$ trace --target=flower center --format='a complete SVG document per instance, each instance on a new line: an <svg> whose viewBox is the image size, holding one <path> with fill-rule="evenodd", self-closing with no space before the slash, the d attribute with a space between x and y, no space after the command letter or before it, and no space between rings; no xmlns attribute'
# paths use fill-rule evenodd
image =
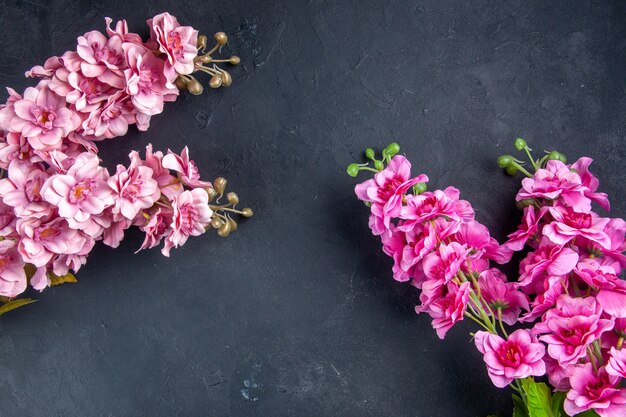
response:
<svg viewBox="0 0 626 417"><path fill-rule="evenodd" d="M69 197L69 201L72 203L77 203L91 196L93 192L93 190L95 183L93 180L89 180L80 182L73 186L70 190Z"/></svg>
<svg viewBox="0 0 626 417"><path fill-rule="evenodd" d="M522 353L519 346L509 341L506 341L501 345L499 354L501 359L505 365L513 367L519 366L522 362Z"/></svg>

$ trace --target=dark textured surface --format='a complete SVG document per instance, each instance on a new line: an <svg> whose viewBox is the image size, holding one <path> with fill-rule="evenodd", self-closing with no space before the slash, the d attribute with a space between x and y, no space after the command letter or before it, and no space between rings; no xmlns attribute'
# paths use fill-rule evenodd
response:
<svg viewBox="0 0 626 417"><path fill-rule="evenodd" d="M234 86L197 97L185 96L153 120L149 133L135 132L100 146L109 167L122 160L132 148L142 148L149 140L159 149L180 149L186 142L206 178L224 175L257 215L226 241L212 235L192 239L168 260L155 250L134 255L142 236L132 233L117 251L99 245L78 277L80 284L55 287L38 296L40 302L2 317L0 324L0 416L483 416L491 412L509 413L509 393L492 387L464 326L455 328L444 342L438 341L427 318L414 315L415 291L391 280L390 263L368 230L366 210L351 193L355 183L343 170L366 146L398 141L417 171L427 172L435 186L456 185L475 206L479 217L502 240L518 217L512 201L519 182L504 176L493 163L498 154L512 151L512 139L523 135L537 150L557 147L571 158L590 154L604 191L612 198L614 216L626 216L626 181L625 7L623 2L347 1L188 1L180 5L163 1L0 1L0 84L22 89L30 83L22 77L24 70L74 46L76 35L103 27L103 17L126 18L132 29L147 33L143 20L165 10L207 33L223 30L231 35L230 48L242 56L243 65L233 71Z"/></svg>

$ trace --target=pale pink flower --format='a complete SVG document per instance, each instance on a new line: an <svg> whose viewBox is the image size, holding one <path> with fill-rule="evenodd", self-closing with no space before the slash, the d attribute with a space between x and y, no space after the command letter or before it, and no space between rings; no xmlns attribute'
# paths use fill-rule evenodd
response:
<svg viewBox="0 0 626 417"><path fill-rule="evenodd" d="M605 332L612 329L614 325L614 320L601 318L602 310L593 297L581 298L573 298L567 295L563 295L557 300L556 308L546 311L542 321L535 325L534 331L542 335L539 339L548 344L548 354L559 362L562 367L574 364L580 359L586 356L588 346L596 340L600 339L601 335Z"/></svg>
<svg viewBox="0 0 626 417"><path fill-rule="evenodd" d="M404 157L397 154L383 170L375 174L373 179L368 180L360 184L356 185L355 190L356 195L360 200L372 203L371 210L370 224L373 234L378 235L382 234L389 226L391 218L400 214L402 205L402 200L406 192L415 184L419 182L427 182L429 178L422 174L415 178L411 178L411 163Z"/></svg>
<svg viewBox="0 0 626 417"><path fill-rule="evenodd" d="M588 189L584 190L584 195L591 200L597 202L600 206L606 210L610 210L610 205L607 194L603 193L597 193L596 191L599 185L599 180L589 171L588 167L594 161L588 157L582 157L570 166L570 170L575 170L580 177L582 185Z"/></svg>
<svg viewBox="0 0 626 417"><path fill-rule="evenodd" d="M91 216L101 214L109 206L113 204L112 189L107 185L108 174L107 170L100 166L100 161L96 154L86 152L79 155L65 174L55 174L48 179L42 189L42 195L45 200L58 207L59 216L66 218L72 227L72 220L79 223L87 222Z"/></svg>
<svg viewBox="0 0 626 417"><path fill-rule="evenodd" d="M504 245L515 251L521 251L528 240L536 237L540 220L548 212L548 207L544 206L537 211L533 205L524 208L523 220L518 229L518 230L508 236L509 240Z"/></svg>
<svg viewBox="0 0 626 417"><path fill-rule="evenodd" d="M199 188L191 190L187 190L172 199L172 221L170 225L171 231L166 238L166 244L162 251L165 256L169 256L169 252L172 247L177 247L183 245L187 240L189 236L198 236L204 233L211 220L213 212L209 207L208 196L207 192Z"/></svg>
<svg viewBox="0 0 626 417"><path fill-rule="evenodd" d="M432 192L427 192L417 195L408 195L406 205L401 207L401 218L407 220L404 224L403 228L410 228L417 224L437 218L442 217L448 218L454 221L469 221L474 219L474 212L471 206L467 201L459 200L460 191L453 187L449 187L444 190L436 190Z"/></svg>
<svg viewBox="0 0 626 417"><path fill-rule="evenodd" d="M32 277L29 279L30 286L39 291L43 291L46 288L50 286L50 280L47 272L47 268L45 267L40 267L36 268L34 273Z"/></svg>
<svg viewBox="0 0 626 417"><path fill-rule="evenodd" d="M132 106L129 106L130 102L130 97L122 91L119 91L114 94L107 97L106 103L103 103L101 107L89 113L87 118L82 125L87 135L91 135L96 139L106 138L108 139L125 135L130 124L135 123L135 116L132 112Z"/></svg>
<svg viewBox="0 0 626 417"><path fill-rule="evenodd" d="M73 104L78 111L85 113L91 113L100 107L111 95L115 90L109 85L96 78L92 78L86 77L79 73L72 72L68 76L68 83L73 89L65 96L66 102Z"/></svg>
<svg viewBox="0 0 626 417"><path fill-rule="evenodd" d="M133 151L129 155L131 162L128 168L118 164L116 173L109 178L107 182L113 193L115 204L112 210L113 214L121 214L128 220L132 221L139 211L145 209L152 207L155 202L160 198L161 194L157 182L152 178L153 173L152 169L143 165L137 152Z"/></svg>
<svg viewBox="0 0 626 417"><path fill-rule="evenodd" d="M120 37L116 36L109 38L97 31L91 31L82 36L78 37L77 41L78 45L76 50L78 55L82 60L80 64L81 71L84 76L92 78L98 78L101 82L106 83L118 89L124 88L125 84L123 74L126 64L123 48L122 47L123 41Z"/></svg>
<svg viewBox="0 0 626 417"><path fill-rule="evenodd" d="M476 332L474 340L478 350L483 354L483 358L487 366L489 376L494 385L499 388L503 388L510 384L514 379L520 379L532 376L541 376L545 374L545 364L543 360L545 353L545 346L533 339L529 331L525 329L519 329L512 333L506 340L497 335L482 331Z"/></svg>
<svg viewBox="0 0 626 417"><path fill-rule="evenodd" d="M24 268L24 262L15 247L15 243L9 240L2 240L0 243L0 295L6 297L14 297L25 291L27 284L27 280Z"/></svg>
<svg viewBox="0 0 626 417"><path fill-rule="evenodd" d="M48 179L49 175L38 165L33 165L16 160L10 163L8 171L8 178L0 179L0 195L4 203L13 208L16 216L22 218L32 217L39 218L45 217L51 214L55 208L42 199L41 192L44 182Z"/></svg>
<svg viewBox="0 0 626 417"><path fill-rule="evenodd" d="M173 196L178 195L184 191L184 187L179 179L171 174L169 169L165 168L163 165L163 161L164 157L162 151L153 152L152 144L148 144L146 148L146 155L144 164L153 170L153 177L157 182L162 194L171 200Z"/></svg>
<svg viewBox="0 0 626 417"><path fill-rule="evenodd" d="M196 188L200 187L203 188L210 187L212 183L205 181L201 181L199 173L194 161L189 159L189 151L186 145L179 156L170 150L162 159L162 166L167 169L177 172L182 183L192 188Z"/></svg>
<svg viewBox="0 0 626 417"><path fill-rule="evenodd" d="M571 389L567 394L564 404L564 410L568 415L573 416L582 412L592 409L601 417L614 417L626 415L626 389L618 388L620 380L620 378L609 374L603 366L595 372L591 363L586 364L576 367L570 379Z"/></svg>
<svg viewBox="0 0 626 417"><path fill-rule="evenodd" d="M533 178L524 178L522 181L522 188L518 193L516 198L518 201L526 199L537 198L552 200L559 198L567 205L577 212L581 212L588 213L591 209L591 200L584 195L589 189L583 185L580 176L576 173L571 171L567 165L557 160L549 160L544 168L538 169Z"/></svg>
<svg viewBox="0 0 626 417"><path fill-rule="evenodd" d="M594 213L580 213L572 211L562 206L555 206L548 209L555 221L548 224L543 227L543 234L553 242L558 245L565 245L573 239L579 236L583 237L598 243L602 247L607 249L611 247L611 239L604 230L610 219L600 217Z"/></svg>
<svg viewBox="0 0 626 417"><path fill-rule="evenodd" d="M19 219L17 225L17 230L21 238L18 247L20 253L25 261L39 267L45 266L56 255L64 255L78 253L83 247L85 243L85 239L79 231L70 228L66 220L62 218L58 218L48 221L33 218Z"/></svg>
<svg viewBox="0 0 626 417"><path fill-rule="evenodd" d="M499 308L501 311L502 321L510 325L514 325L519 317L522 308L527 311L530 310L528 296L516 289L514 283L507 282L506 277L502 272L497 269L493 268L482 272L479 276L478 283L483 297L492 310L496 315Z"/></svg>
<svg viewBox="0 0 626 417"><path fill-rule="evenodd" d="M615 376L621 378L626 378L626 349L617 349L613 346L610 351L610 357L606 366L606 372L610 375Z"/></svg>
<svg viewBox="0 0 626 417"><path fill-rule="evenodd" d="M144 241L138 251L155 247L159 244L164 236L168 233L173 220L173 214L170 208L163 207L150 214L146 224L139 228L145 233Z"/></svg>
<svg viewBox="0 0 626 417"><path fill-rule="evenodd" d="M80 118L66 106L65 100L57 95L48 88L47 81L42 81L36 88L30 87L25 90L23 99L15 102L15 116L11 119L10 128L13 132L19 132L25 137L34 149L48 151L62 148L62 139L79 126Z"/></svg>
<svg viewBox="0 0 626 417"><path fill-rule="evenodd" d="M75 273L78 272L82 265L86 263L88 255L94 247L96 240L82 232L81 236L85 239L83 247L77 253L71 254L65 254L57 256L53 259L52 266L52 271L57 275L61 276L66 274L71 271Z"/></svg>
<svg viewBox="0 0 626 417"><path fill-rule="evenodd" d="M423 262L424 273L429 279L439 281L443 283L447 283L453 279L461 267L468 258L470 250L467 246L454 242L447 244L441 244L436 252L432 252L424 257Z"/></svg>
<svg viewBox="0 0 626 417"><path fill-rule="evenodd" d="M114 214L107 217L110 222L108 227L104 228L103 233L103 242L104 244L113 248L117 248L123 239L125 230L129 228L132 224L132 220L126 219L123 215L119 214Z"/></svg>
<svg viewBox="0 0 626 417"><path fill-rule="evenodd" d="M463 319L467 306L470 291L469 282L465 282L459 286L454 283L447 284L447 294L433 300L425 305L416 307L416 313L427 312L432 319L432 325L440 339L444 339L447 332L455 323Z"/></svg>
<svg viewBox="0 0 626 417"><path fill-rule="evenodd" d="M147 115L154 115L162 112L164 101L174 101L179 91L176 87L172 88L166 86L167 82L163 73L164 61L156 57L153 52L142 46L134 44L124 44L124 49L129 68L124 71L124 75L126 79L126 92L131 96L132 102L138 111Z"/></svg>
<svg viewBox="0 0 626 417"><path fill-rule="evenodd" d="M166 59L164 72L170 87L174 87L173 82L179 74L191 74L194 70L194 64L193 60L197 55L197 41L198 31L188 26L180 26L176 18L167 12L158 15L147 21L151 29L151 39L157 43L160 51L166 55Z"/></svg>
<svg viewBox="0 0 626 417"><path fill-rule="evenodd" d="M4 140L0 140L0 168L4 169L8 169L10 163L14 160L24 163L34 163L41 162L42 159L35 153L35 151L25 137L19 133L11 132L4 132L0 130L0 136L4 136Z"/></svg>
<svg viewBox="0 0 626 417"><path fill-rule="evenodd" d="M115 29L110 28L113 21L110 17L105 17L106 29L108 36L113 37L117 36L124 42L128 42L138 44L144 44L141 38L138 34L129 32L128 26L126 20L117 21L116 24Z"/></svg>

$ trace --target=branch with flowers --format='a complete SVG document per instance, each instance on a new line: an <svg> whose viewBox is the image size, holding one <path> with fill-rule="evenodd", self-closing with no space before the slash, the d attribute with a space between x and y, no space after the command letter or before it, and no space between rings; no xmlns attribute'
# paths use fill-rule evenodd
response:
<svg viewBox="0 0 626 417"><path fill-rule="evenodd" d="M410 161L399 154L399 146L394 143L383 150L380 160L370 147L364 152L369 163L349 165L347 173L355 178L361 171L375 172L374 177L356 186L355 193L370 209L369 225L373 234L381 237L384 252L393 259L393 277L421 289L420 300L415 312L428 314L441 340L454 324L466 318L474 322L478 330L471 335L478 350L482 353L490 379L497 388L510 387L513 391L514 417L602 416L613 417L626 415L626 388L622 387L626 372L626 351L623 346L626 335L626 283L619 276L626 263L626 223L623 219L602 217L592 207L593 202L608 211L609 202L606 194L597 192L599 181L589 170L592 159L584 157L569 165L561 153L554 150L535 160L525 140L518 138L514 146L529 159L530 168L522 161L510 155L500 157L497 162L510 176L522 172L526 177L515 200L524 211L521 225L502 246L491 237L487 228L475 220L475 214L470 203L460 199L460 192L454 187L427 192L428 177L422 174L412 178ZM519 265L519 278L510 282L503 272L491 263L506 264L517 250L527 253ZM548 384L535 380L547 376Z"/></svg>
<svg viewBox="0 0 626 417"><path fill-rule="evenodd" d="M128 228L137 227L146 234L140 250L154 247L163 243L162 254L169 257L170 250L184 244L190 236L198 236L211 229L216 229L219 236L226 237L237 229L236 216L251 217L254 212L249 208L238 209L239 199L235 192L226 192L226 179L219 177L212 182L202 181L186 146L181 153L154 151L149 144L142 159L137 151L131 151L129 165L119 165L113 174L101 166L96 143L126 134L129 126L135 124L140 131L148 130L151 117L162 112L165 102L174 101L182 89L196 95L202 93L202 85L192 74L202 72L212 75L209 84L212 88L232 85L231 75L216 64L226 62L236 65L240 58L217 59L212 56L227 43L227 37L222 31L215 34L215 46L207 51L208 38L189 26L182 26L168 13L162 13L149 20L150 38L145 41L137 34L129 32L126 22L121 20L112 28L112 19L106 18L106 33L91 31L78 38L76 49L47 60L43 66L34 66L25 76L41 79L35 87L28 87L22 95L8 88L9 98L0 110L0 253L0 314L29 303L32 299L16 299L29 285L40 291L51 285L76 281L75 275L98 240L111 247L118 246Z"/></svg>

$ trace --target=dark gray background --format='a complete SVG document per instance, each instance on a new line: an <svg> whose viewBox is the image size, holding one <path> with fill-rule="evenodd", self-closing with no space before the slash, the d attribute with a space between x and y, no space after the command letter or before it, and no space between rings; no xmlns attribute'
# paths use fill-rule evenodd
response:
<svg viewBox="0 0 626 417"><path fill-rule="evenodd" d="M183 96L152 121L152 129L101 144L102 156L110 167L150 141L159 149L189 147L205 178L223 175L257 214L226 241L213 234L192 239L168 260L156 250L133 254L142 239L132 232L117 251L99 245L78 275L79 284L56 287L35 295L40 301L0 319L0 416L483 416L491 412L510 413L509 392L493 388L463 324L452 330L445 342L438 341L428 318L414 315L417 292L392 280L389 261L367 229L367 211L351 192L356 181L344 174L345 165L358 159L366 146L382 146L395 139L414 164L415 171L429 174L434 188L455 184L475 206L478 216L501 241L519 218L513 200L520 181L505 177L495 165L497 155L513 151L513 138L523 136L538 150L557 147L571 159L590 154L604 191L612 198L614 216L626 215L625 193L625 2L467 1L245 1L86 1L0 0L0 85L22 89L33 82L22 78L24 70L74 46L76 37L91 29L103 29L104 17L127 18L132 30L147 34L145 19L166 10L207 34L222 30L230 34L229 48L242 57L242 65L233 70L234 86L197 97Z"/></svg>

